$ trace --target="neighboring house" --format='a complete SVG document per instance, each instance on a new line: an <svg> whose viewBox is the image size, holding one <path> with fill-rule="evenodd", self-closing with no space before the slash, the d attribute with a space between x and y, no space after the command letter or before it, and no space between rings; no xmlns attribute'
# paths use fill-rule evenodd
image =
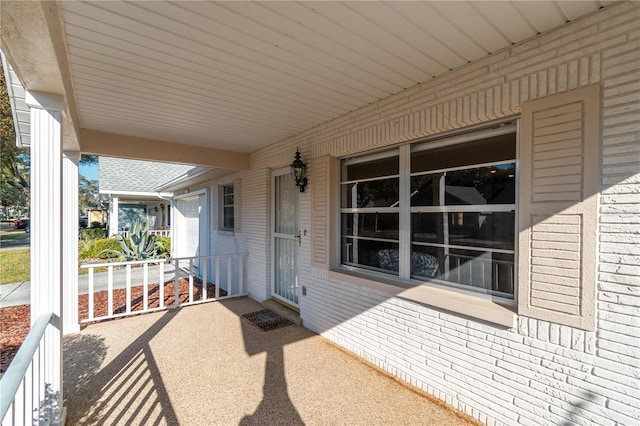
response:
<svg viewBox="0 0 640 426"><path fill-rule="evenodd" d="M109 206L108 223L108 235L113 235L119 232L127 232L135 219L149 224L151 230L169 230L171 225L171 192L160 192L156 190L159 185L186 174L195 167L182 165L116 158L99 157L99 193L102 200L108 201Z"/></svg>
<svg viewBox="0 0 640 426"><path fill-rule="evenodd" d="M604 424L640 424L640 223L638 218L640 181L640 2L615 2L602 8L600 2L524 2L450 3L423 17L447 32L452 27L496 35L490 43L498 48L418 81L403 75L391 91L384 85L400 68L410 74L428 66L441 49L466 53L481 45L474 38L434 35L417 46L397 39L427 32L409 16L414 2L397 2L402 14L375 13L363 4L310 11L300 4L276 4L289 14L307 53L378 58L363 65L346 66L339 56L324 75L320 59L311 64L286 49L298 39L288 34L281 46L259 60L248 60L237 87L230 72L219 86L221 103L208 110L217 97L199 97L217 78L197 79L225 62L207 50L192 69L184 58L194 53L183 44L162 44L180 56L174 75L188 83L174 100L181 119L162 117L168 102L160 95L161 107L153 103L158 90L144 91L100 122L106 103L90 90L76 92L79 103L96 101L97 113L77 107L85 116L77 151L188 163L217 170L173 180L150 189L173 194L175 235L182 235L178 251L186 256L248 252L244 283L250 297L259 301L273 298L300 312L305 326L410 385L420 389L487 424ZM61 235L36 234L44 225L33 226L32 248L39 269L32 269L32 281L46 283L32 301L32 315L56 311L68 332L74 328L74 298L56 304L46 296L59 294L77 268L76 259L59 251L77 230L67 222ZM75 154L63 149L59 132L45 133L46 124L59 122L66 98L75 109L73 91L63 90L65 97L32 96L32 124L47 136L35 141L36 186L59 188L45 179L73 172ZM118 45L126 48L125 13L107 13L86 4L63 3L63 18L45 22L73 22L93 13L123 33ZM49 192L38 200L48 208L34 211L31 222L56 223L74 196ZM308 185L302 193L292 178L290 165L298 148L307 168ZM230 51L257 52L258 35L235 39ZM276 35L290 22L275 13L262 24ZM153 22L154 40L177 37L179 32ZM127 61L144 60L136 68L148 78L150 56L126 55ZM508 33L538 24L542 27L510 43ZM145 128L135 126L147 110L162 116ZM123 123L119 134L102 132L113 115ZM378 71L360 80L344 78L354 68ZM63 166L36 150L56 146ZM201 123L229 124L219 134L196 126ZM346 108L328 118L317 112L336 104ZM262 71L279 76L246 88ZM67 34L72 58L85 52L75 50L76 34ZM136 35L151 16L138 10ZM16 36L5 41L16 50L29 40ZM260 93L245 111L244 93ZM345 93L363 101L339 103ZM227 88L241 87L229 103ZM334 26L348 12L355 20ZM378 33L371 22L392 26ZM344 31L354 31L359 37L338 37ZM75 63L66 56L49 63ZM31 16L18 9L10 18ZM377 99L364 95L374 86ZM145 53L142 37L134 46ZM310 84L318 90L299 95ZM323 103L304 104L317 96ZM68 71L70 80L83 73ZM529 10L524 20L518 6ZM332 30L319 37L326 25Z"/></svg>

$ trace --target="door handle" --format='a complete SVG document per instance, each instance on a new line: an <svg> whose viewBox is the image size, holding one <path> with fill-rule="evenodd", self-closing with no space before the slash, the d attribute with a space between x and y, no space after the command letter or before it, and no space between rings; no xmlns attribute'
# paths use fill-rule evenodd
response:
<svg viewBox="0 0 640 426"><path fill-rule="evenodd" d="M294 238L298 239L299 245L301 248L301 241L302 235L301 237L301 232L300 229L297 235L294 235Z"/></svg>

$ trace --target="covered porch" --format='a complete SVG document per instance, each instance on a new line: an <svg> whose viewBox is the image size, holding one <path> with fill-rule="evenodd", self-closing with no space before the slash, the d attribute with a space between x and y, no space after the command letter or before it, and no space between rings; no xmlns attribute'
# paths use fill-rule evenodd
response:
<svg viewBox="0 0 640 426"><path fill-rule="evenodd" d="M271 424L351 424L426 424L449 425L475 424L472 420L437 401L413 390L348 354L306 328L292 325L264 332L241 315L263 309L261 305L247 297L227 300L95 324L64 338L64 375L67 424Z"/></svg>
<svg viewBox="0 0 640 426"><path fill-rule="evenodd" d="M51 423L207 423L446 424L450 420L428 417L426 399L380 376L325 342L325 338L398 378L486 424L635 424L638 418L638 235L638 67L640 7L635 2L448 2L310 3L142 2L2 2L2 53L13 68L23 107L15 122L27 117L31 158L32 214L31 281L40 284L31 301L32 347L38 373L5 375L2 383L26 383L1 389L0 412L4 417L15 393L20 419L56 413ZM198 232L186 236L207 257L246 252L246 293L251 299L220 301L104 323L80 331L77 310L77 173L80 153L215 168L208 181L193 181L174 194L189 201L189 220L198 218ZM447 204L445 173L514 164L509 202L460 201ZM444 252L439 262L457 270L472 256L509 255L508 279L488 288L452 281L413 267L420 251ZM274 296L282 275L308 330L292 327L261 334L240 317ZM467 241L453 242L428 228L414 239L415 215L466 226L466 213L508 213L510 234L500 239L469 225ZM511 136L504 158L477 159L468 149L480 146L505 128ZM438 173L440 181L427 206L412 205L413 180ZM342 194L357 187L392 188L393 195L350 205ZM295 154L307 163L308 179L297 193L289 168ZM420 166L421 154L455 147L466 151ZM354 259L343 240L371 241L369 256ZM364 233L341 218L351 213L371 218ZM350 163L376 173L347 176ZM387 229L379 229L378 214L388 214ZM390 159L388 168L375 167L380 158ZM392 261L386 269L379 256L386 253ZM444 250L458 250L460 262Z"/></svg>

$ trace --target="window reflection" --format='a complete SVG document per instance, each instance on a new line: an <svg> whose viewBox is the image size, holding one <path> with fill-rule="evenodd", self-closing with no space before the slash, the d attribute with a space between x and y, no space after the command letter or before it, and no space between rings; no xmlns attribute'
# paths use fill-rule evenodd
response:
<svg viewBox="0 0 640 426"><path fill-rule="evenodd" d="M399 182L398 178L385 179L345 184L342 185L342 207L351 208L382 207L388 207L397 206L399 195Z"/></svg>
<svg viewBox="0 0 640 426"><path fill-rule="evenodd" d="M515 204L515 163L495 165L450 171L434 174L411 176L411 206L464 205L511 204ZM444 186L444 195L440 190Z"/></svg>

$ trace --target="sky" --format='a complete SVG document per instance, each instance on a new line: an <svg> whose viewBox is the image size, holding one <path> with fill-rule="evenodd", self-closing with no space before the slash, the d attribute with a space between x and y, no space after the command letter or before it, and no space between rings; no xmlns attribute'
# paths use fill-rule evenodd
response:
<svg viewBox="0 0 640 426"><path fill-rule="evenodd" d="M86 179L93 180L98 180L98 166L99 165L96 164L92 165L80 165L79 168L79 174L84 176Z"/></svg>

